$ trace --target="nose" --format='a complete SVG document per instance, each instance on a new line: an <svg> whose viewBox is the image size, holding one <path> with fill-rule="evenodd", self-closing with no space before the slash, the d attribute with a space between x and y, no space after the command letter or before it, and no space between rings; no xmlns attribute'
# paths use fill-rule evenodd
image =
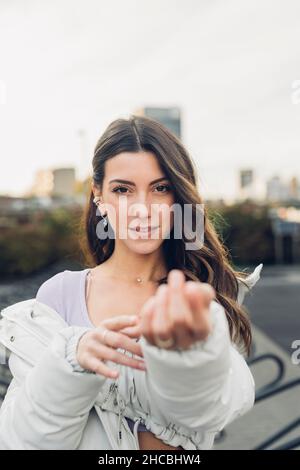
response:
<svg viewBox="0 0 300 470"><path fill-rule="evenodd" d="M129 215L134 215L135 217L139 217L140 219L149 218L151 214L151 200L147 198L147 193L145 192L140 192L137 196L134 201L131 205L129 209Z"/></svg>
<svg viewBox="0 0 300 470"><path fill-rule="evenodd" d="M135 217L137 217L142 220L143 219L147 219L149 216L149 211L147 205L146 205L142 203L137 203L135 204L134 205L134 213Z"/></svg>

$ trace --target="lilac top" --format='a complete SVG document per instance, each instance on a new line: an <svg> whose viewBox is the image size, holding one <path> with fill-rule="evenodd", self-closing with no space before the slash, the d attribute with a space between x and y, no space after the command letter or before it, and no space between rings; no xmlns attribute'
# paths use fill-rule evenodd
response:
<svg viewBox="0 0 300 470"><path fill-rule="evenodd" d="M37 300L51 307L59 313L69 326L82 326L95 327L90 320L87 308L86 299L86 290L88 274L91 268L87 268L82 270L76 271L66 270L58 273L47 280L40 286L37 292L36 297ZM147 431L146 427L141 423L139 423L138 431ZM129 426L132 430L134 425L134 421L126 417Z"/></svg>

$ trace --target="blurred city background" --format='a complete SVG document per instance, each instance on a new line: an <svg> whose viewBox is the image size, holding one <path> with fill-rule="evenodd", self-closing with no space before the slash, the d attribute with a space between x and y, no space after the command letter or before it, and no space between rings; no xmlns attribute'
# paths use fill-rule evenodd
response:
<svg viewBox="0 0 300 470"><path fill-rule="evenodd" d="M96 142L107 125L114 119L135 114L149 116L163 123L181 139L197 165L200 190L215 226L231 254L234 267L251 272L260 263L264 264L260 280L244 301L253 322L254 340L251 369L256 379L258 399L252 411L232 425L216 441L215 448L253 448L297 418L291 430L276 441L276 446L293 441L293 448L299 448L300 425L299 390L299 365L292 362L293 342L300 339L300 80L300 4L296 1L179 0L152 1L120 0L83 2L79 0L38 1L2 0L0 6L0 309L18 301L34 297L41 283L59 271L85 267L78 241L80 236L80 219L90 189L91 163ZM9 371L2 365L1 375L9 379ZM284 392L278 389L290 381L291 385Z"/></svg>

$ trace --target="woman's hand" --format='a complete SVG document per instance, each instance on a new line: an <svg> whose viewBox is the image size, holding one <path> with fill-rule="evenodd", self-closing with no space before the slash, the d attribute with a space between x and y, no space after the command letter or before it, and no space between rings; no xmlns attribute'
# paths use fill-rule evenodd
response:
<svg viewBox="0 0 300 470"><path fill-rule="evenodd" d="M140 321L141 333L147 340L151 344L166 349L188 349L191 345L197 341L206 339L212 330L212 326L209 314L209 308L211 300L215 297L215 291L212 286L206 283L191 281L186 281L183 272L174 268L168 275L167 284L160 285L155 294L146 301L140 312Z"/></svg>
<svg viewBox="0 0 300 470"><path fill-rule="evenodd" d="M134 315L130 316L126 315L119 316L107 319L101 322L100 326L84 334L80 339L77 346L77 360L81 367L92 371L98 374L113 378L118 377L119 373L116 369L109 368L105 363L108 360L142 370L145 370L145 361L132 358L123 353L116 351L116 349L121 348L131 352L136 355L143 357L143 353L140 345L132 338L136 338L140 336L140 328L138 324L138 316Z"/></svg>

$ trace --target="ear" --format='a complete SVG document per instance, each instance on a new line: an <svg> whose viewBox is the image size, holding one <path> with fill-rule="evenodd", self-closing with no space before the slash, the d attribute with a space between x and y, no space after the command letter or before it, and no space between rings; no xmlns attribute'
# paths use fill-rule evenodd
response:
<svg viewBox="0 0 300 470"><path fill-rule="evenodd" d="M239 288L237 302L242 306L246 293L247 295L250 291L255 285L260 278L261 271L263 266L263 262L255 268L253 272L243 279L238 277L237 279L238 279Z"/></svg>
<svg viewBox="0 0 300 470"><path fill-rule="evenodd" d="M98 187L95 184L93 180L91 183L91 189L94 195L94 197L97 196L102 196L102 194Z"/></svg>

